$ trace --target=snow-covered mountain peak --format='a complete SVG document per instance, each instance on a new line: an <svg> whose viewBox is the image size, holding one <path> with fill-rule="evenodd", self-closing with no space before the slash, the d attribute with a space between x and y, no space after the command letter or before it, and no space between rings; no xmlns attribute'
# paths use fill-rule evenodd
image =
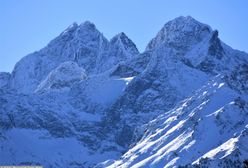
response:
<svg viewBox="0 0 248 168"><path fill-rule="evenodd" d="M108 46L104 51L103 49L102 54L97 61L97 65L100 66L97 68L98 72L102 72L108 70L116 65L121 63L122 62L129 60L135 56L139 54L139 52L134 43L123 33L120 33L118 34L112 38L108 44Z"/></svg>
<svg viewBox="0 0 248 168"><path fill-rule="evenodd" d="M96 28L95 24L89 21L86 21L82 23L78 26L85 28L86 29L96 29Z"/></svg>
<svg viewBox="0 0 248 168"><path fill-rule="evenodd" d="M163 26L163 27L158 33L155 38L150 41L146 49L147 50L149 50L157 48L164 44L176 48L186 48L195 44L201 41L212 32L212 30L209 26L199 22L191 17L190 16L184 17L185 16L182 16L170 21Z"/></svg>
<svg viewBox="0 0 248 168"><path fill-rule="evenodd" d="M80 24L75 23L75 22L72 24L66 29L57 37L48 44L48 46L53 47L55 44L57 47L58 43L61 43L63 45L67 45L67 44L72 42L76 42L80 45L82 45L82 44L86 45L93 42L98 42L98 39L101 38L102 34L98 31L96 27L93 23L89 21L86 21Z"/></svg>
<svg viewBox="0 0 248 168"><path fill-rule="evenodd" d="M117 41L121 42L125 41L129 41L130 40L124 32L120 32L122 33L119 33L113 37L110 41L112 43L116 43Z"/></svg>
<svg viewBox="0 0 248 168"><path fill-rule="evenodd" d="M78 27L76 31L76 32L75 36L82 39L79 40L82 40L86 42L86 40L90 40L85 37L89 36L87 37L92 37L91 41L97 41L97 38L102 38L99 36L103 36L93 23L89 21L88 21L81 23Z"/></svg>
<svg viewBox="0 0 248 168"><path fill-rule="evenodd" d="M68 32L73 32L78 28L78 24L75 22L73 23L64 30L61 34L62 35L66 34Z"/></svg>
<svg viewBox="0 0 248 168"><path fill-rule="evenodd" d="M19 61L16 65L12 74L11 87L15 88L20 92L32 92L36 89L38 85L51 71L57 67L62 63L68 61L75 61L78 65L84 67L88 74L94 72L97 67L97 61L101 58L103 53L109 48L109 41L96 29L95 25L87 21L79 25L75 23L70 26L57 37L51 41L48 45L39 51L34 53L30 54Z"/></svg>
<svg viewBox="0 0 248 168"><path fill-rule="evenodd" d="M177 24L180 23L185 24L186 22L190 24L191 22L191 24L195 23L199 23L197 20L192 17L188 15L189 16L180 16L172 20L171 22L177 22Z"/></svg>
<svg viewBox="0 0 248 168"><path fill-rule="evenodd" d="M97 31L96 26L94 25L95 24L89 21L86 21L84 22L80 24L79 24L75 22L74 22L64 30L61 34L62 35L66 34L68 32L74 32L75 30L79 31L81 28L81 31Z"/></svg>
<svg viewBox="0 0 248 168"><path fill-rule="evenodd" d="M136 46L131 39L130 40L124 32L122 32L118 34L111 39L110 42L113 45L118 45L119 47L123 47L123 49L128 51L129 52L131 53L129 54L135 55L139 53L139 52Z"/></svg>
<svg viewBox="0 0 248 168"><path fill-rule="evenodd" d="M118 40L123 41L121 42L127 41L131 41L133 43L127 36L124 32L120 32L122 33L119 33L113 37L110 41L113 43L117 41Z"/></svg>

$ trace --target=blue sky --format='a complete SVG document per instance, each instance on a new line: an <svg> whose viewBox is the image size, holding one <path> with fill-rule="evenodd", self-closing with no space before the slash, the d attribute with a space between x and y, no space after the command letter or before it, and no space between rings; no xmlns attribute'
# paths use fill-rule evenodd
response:
<svg viewBox="0 0 248 168"><path fill-rule="evenodd" d="M166 22L181 15L185 16L190 15L201 22L209 24L214 29L218 29L221 40L234 48L248 52L248 0L242 0L233 1L217 0L153 0L155 1L147 0L84 0L0 0L0 71L6 71L11 72L16 62L29 53L36 51L44 47L47 43L58 35L67 27L74 22L80 23L86 20L93 22L102 33L109 39L116 34L120 32L125 32L136 44L140 51L143 51L146 45L156 34Z"/></svg>

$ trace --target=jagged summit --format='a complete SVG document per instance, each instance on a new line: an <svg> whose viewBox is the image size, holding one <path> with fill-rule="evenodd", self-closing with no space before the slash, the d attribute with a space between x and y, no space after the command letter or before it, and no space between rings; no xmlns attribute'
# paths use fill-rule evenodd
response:
<svg viewBox="0 0 248 168"><path fill-rule="evenodd" d="M155 38L151 40L148 44L146 48L146 50L150 50L158 47L164 44L176 47L188 48L187 47L196 43L202 40L212 32L212 30L209 26L199 22L190 16L184 17L185 16L180 16L166 23L163 27L158 33Z"/></svg>
<svg viewBox="0 0 248 168"><path fill-rule="evenodd" d="M75 22L73 23L64 30L60 35L63 35L67 33L67 32L71 32L74 31L78 28L78 24Z"/></svg>
<svg viewBox="0 0 248 168"><path fill-rule="evenodd" d="M89 21L86 21L84 22L80 24L79 24L76 22L74 22L69 26L61 33L62 35L66 33L67 32L69 32L74 31L78 29L91 30L96 30L96 28L95 24Z"/></svg>
<svg viewBox="0 0 248 168"><path fill-rule="evenodd" d="M96 27L94 23L89 21L86 21L82 23L81 22L80 27L83 27L92 29L96 29Z"/></svg>
<svg viewBox="0 0 248 168"><path fill-rule="evenodd" d="M136 46L125 34L126 33L119 33L112 38L108 44L108 48L105 49L102 56L100 57L97 63L98 67L99 65L98 72L102 72L107 70L122 62L129 60L134 57L134 56L139 54L139 52Z"/></svg>
<svg viewBox="0 0 248 168"><path fill-rule="evenodd" d="M123 32L121 32L117 34L109 41L116 39L117 38L122 40L125 39L129 39L125 33Z"/></svg>
<svg viewBox="0 0 248 168"><path fill-rule="evenodd" d="M117 41L117 40L121 40L121 41L125 40L129 40L129 39L125 33L123 32L117 34L113 37L111 37L113 38L109 41L113 43Z"/></svg>
<svg viewBox="0 0 248 168"><path fill-rule="evenodd" d="M122 48L123 46L125 50L129 50L130 54L138 54L139 52L135 44L131 39L129 39L127 35L123 32L122 32L118 34L113 37L110 41L111 44L115 44L122 45Z"/></svg>
<svg viewBox="0 0 248 168"><path fill-rule="evenodd" d="M89 40L82 37L88 35L92 36L96 35L97 36L101 36L101 33L99 32L94 24L95 23L93 23L89 21L82 22L84 23L79 24L75 22L73 23L69 26L57 37L53 40L51 42L53 45L53 42L57 43L59 41L68 41L75 38L79 41L78 42Z"/></svg>
<svg viewBox="0 0 248 168"><path fill-rule="evenodd" d="M170 22L185 23L185 22L192 23L201 23L192 17L193 16L187 15L189 16L180 16L170 21Z"/></svg>

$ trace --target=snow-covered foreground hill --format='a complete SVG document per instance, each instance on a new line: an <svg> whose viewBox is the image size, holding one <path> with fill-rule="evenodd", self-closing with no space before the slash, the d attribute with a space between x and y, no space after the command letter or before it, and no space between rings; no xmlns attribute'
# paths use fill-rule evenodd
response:
<svg viewBox="0 0 248 168"><path fill-rule="evenodd" d="M181 102L173 109L159 116L147 124L145 133L141 140L124 154L120 160L116 161L112 165L108 165L111 161L107 162L104 166L111 167L157 167L190 166L192 164L197 167L197 165L209 167L242 167L243 162L248 156L247 143L248 145L248 118L247 120L248 110L247 97L241 97L233 91L226 87L224 82L218 78L209 82L190 97Z"/></svg>
<svg viewBox="0 0 248 168"><path fill-rule="evenodd" d="M17 63L12 73L0 72L0 165L42 165L46 167L172 167L242 167L248 158L248 95L248 54L233 49L222 42L218 36L218 31L189 17L179 17L165 24L154 39L150 41L144 53L139 53L134 43L123 33L118 34L109 41L96 28L94 24L87 22L79 25L75 23L69 27L44 48L25 57Z"/></svg>

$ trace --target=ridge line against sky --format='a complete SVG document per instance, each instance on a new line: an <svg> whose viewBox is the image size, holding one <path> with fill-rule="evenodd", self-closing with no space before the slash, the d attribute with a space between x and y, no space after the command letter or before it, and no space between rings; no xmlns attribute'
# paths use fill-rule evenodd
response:
<svg viewBox="0 0 248 168"><path fill-rule="evenodd" d="M248 13L247 11L248 1L242 0L229 2L225 1L221 1L207 0L199 2L198 0L187 0L189 1L175 0L171 1L165 0L150 1L146 0L134 0L119 1L111 0L101 1L93 0L89 1L79 0L64 1L56 0L51 1L47 0L21 0L0 0L0 18L1 22L0 31L0 72L3 71L11 72L16 62L26 55L44 47L70 25L74 22L81 23L88 20L94 23L99 31L103 33L105 37L109 39L120 32L124 32L136 45L141 53L148 43L162 27L167 22L179 16L185 16L189 15L201 22L209 25L214 29L219 30L219 35L222 41L235 49L248 52L247 43L248 45L248 25L247 21Z"/></svg>

